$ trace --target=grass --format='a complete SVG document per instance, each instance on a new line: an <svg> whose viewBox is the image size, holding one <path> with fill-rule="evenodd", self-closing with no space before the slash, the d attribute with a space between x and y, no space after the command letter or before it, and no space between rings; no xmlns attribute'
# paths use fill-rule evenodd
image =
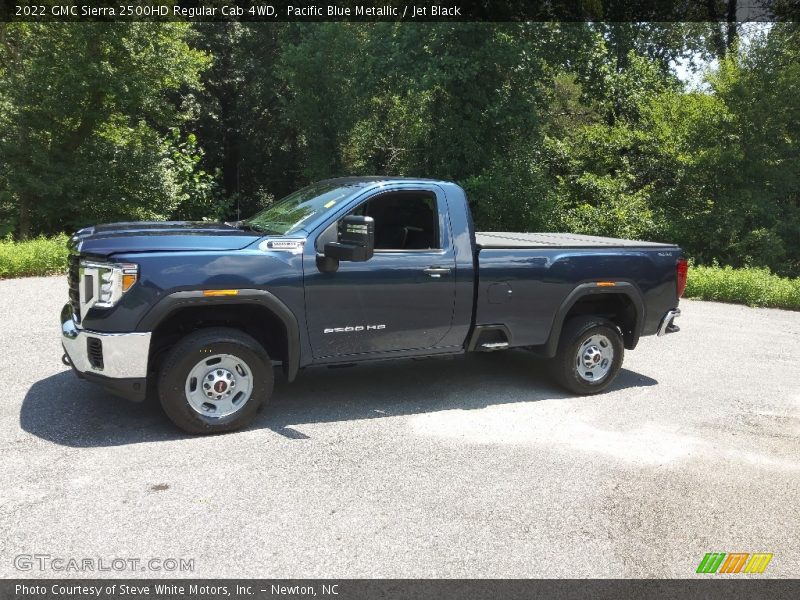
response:
<svg viewBox="0 0 800 600"><path fill-rule="evenodd" d="M690 266L685 297L706 300L745 304L750 306L769 307L800 310L800 278L791 279L778 276L763 268L747 268L735 269L730 267L708 266ZM50 238L39 238L22 242L14 242L9 239L0 240L0 279L17 277L50 275L65 272L67 267L67 236L63 234Z"/></svg>
<svg viewBox="0 0 800 600"><path fill-rule="evenodd" d="M765 268L739 268L712 266L690 266L685 297L706 300L745 304L751 306L781 308L795 310L800 310L800 278L785 278L774 274Z"/></svg>
<svg viewBox="0 0 800 600"><path fill-rule="evenodd" d="M67 246L68 236L62 234L51 238L43 237L21 242L15 242L8 239L0 241L0 279L31 276L41 276L66 272L67 266Z"/></svg>

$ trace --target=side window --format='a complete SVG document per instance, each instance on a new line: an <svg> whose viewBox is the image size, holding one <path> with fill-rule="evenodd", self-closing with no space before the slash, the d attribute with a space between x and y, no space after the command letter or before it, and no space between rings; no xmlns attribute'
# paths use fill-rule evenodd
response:
<svg viewBox="0 0 800 600"><path fill-rule="evenodd" d="M362 214L373 218L375 222L375 250L413 250L436 249L440 247L438 224L438 214L435 195L425 192L393 192L374 197L354 210L352 214Z"/></svg>
<svg viewBox="0 0 800 600"><path fill-rule="evenodd" d="M441 247L438 222L438 213L435 195L425 191L404 191L385 193L365 201L352 210L349 215L371 216L375 222L375 250L418 250L437 249ZM333 223L317 239L317 250L321 252L326 242L337 241L337 223Z"/></svg>

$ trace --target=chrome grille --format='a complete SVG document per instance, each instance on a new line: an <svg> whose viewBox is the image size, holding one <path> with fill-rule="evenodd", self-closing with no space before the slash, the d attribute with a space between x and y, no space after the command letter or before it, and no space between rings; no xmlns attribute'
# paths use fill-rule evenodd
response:
<svg viewBox="0 0 800 600"><path fill-rule="evenodd" d="M76 322L80 322L81 318L80 309L80 294L79 290L80 282L80 258L78 254L69 254L68 277L69 300L73 310L74 317Z"/></svg>

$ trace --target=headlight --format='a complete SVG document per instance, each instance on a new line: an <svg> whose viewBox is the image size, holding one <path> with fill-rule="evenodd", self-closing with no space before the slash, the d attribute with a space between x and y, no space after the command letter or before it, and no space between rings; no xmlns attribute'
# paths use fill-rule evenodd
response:
<svg viewBox="0 0 800 600"><path fill-rule="evenodd" d="M81 261L81 282L80 289L82 313L94 306L98 307L107 308L114 306L121 298L136 282L138 278L138 265L128 263L109 263L89 261Z"/></svg>

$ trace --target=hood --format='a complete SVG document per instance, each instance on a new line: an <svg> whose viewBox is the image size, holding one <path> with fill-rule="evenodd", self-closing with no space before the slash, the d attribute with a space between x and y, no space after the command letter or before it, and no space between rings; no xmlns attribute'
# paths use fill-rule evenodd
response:
<svg viewBox="0 0 800 600"><path fill-rule="evenodd" d="M107 256L120 253L169 251L220 251L241 249L261 238L263 234L249 230L245 230L223 223L176 221L172 222L130 222L99 225L82 229L75 233L69 243L72 251L90 255Z"/></svg>

